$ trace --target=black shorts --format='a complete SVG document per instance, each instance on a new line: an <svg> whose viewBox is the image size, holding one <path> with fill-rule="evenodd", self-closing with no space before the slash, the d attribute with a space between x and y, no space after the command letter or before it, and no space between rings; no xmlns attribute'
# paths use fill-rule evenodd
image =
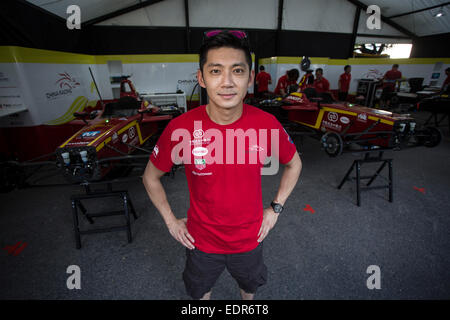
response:
<svg viewBox="0 0 450 320"><path fill-rule="evenodd" d="M215 283L226 267L241 289L248 293L255 293L258 287L264 285L267 280L267 268L264 263L263 256L262 243L253 250L247 252L234 254L211 254L203 252L197 249L190 250L186 249L187 256L185 269L183 273L183 278L187 293L194 299L199 299L212 289Z"/></svg>

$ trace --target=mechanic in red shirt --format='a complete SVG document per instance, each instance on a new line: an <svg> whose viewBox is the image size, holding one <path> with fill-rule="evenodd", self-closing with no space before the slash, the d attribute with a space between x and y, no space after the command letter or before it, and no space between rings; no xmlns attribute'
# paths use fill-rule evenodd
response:
<svg viewBox="0 0 450 320"><path fill-rule="evenodd" d="M321 68L317 68L315 72L315 77L316 75L314 82L314 87L317 93L320 93L329 92L329 88L330 86L329 81L325 78L323 76L323 69Z"/></svg>
<svg viewBox="0 0 450 320"><path fill-rule="evenodd" d="M299 83L299 88L298 92L300 92L304 90L305 88L310 87L313 85L314 81L314 75L312 74L313 70L309 69L308 69L304 75L302 77Z"/></svg>
<svg viewBox="0 0 450 320"><path fill-rule="evenodd" d="M383 90L381 98L381 100L385 106L389 107L390 103L390 99L394 92L395 92L396 81L402 78L402 73L398 70L399 66L398 64L393 64L392 69L386 72L382 79L383 83L383 87L382 85Z"/></svg>
<svg viewBox="0 0 450 320"><path fill-rule="evenodd" d="M348 93L351 80L351 66L347 64L344 68L344 73L341 74L339 78L338 85L338 97L340 101L346 101Z"/></svg>
<svg viewBox="0 0 450 320"><path fill-rule="evenodd" d="M262 64L259 68L260 72L257 74L256 79L256 84L258 87L257 93L258 97L263 97L266 92L267 94L268 90L268 85L272 83L270 74L266 72L265 73L265 68Z"/></svg>
<svg viewBox="0 0 450 320"><path fill-rule="evenodd" d="M443 84L442 87L441 91L444 92L449 92L450 90L450 68L447 68L445 71L445 72L447 76L447 78L445 79Z"/></svg>
<svg viewBox="0 0 450 320"><path fill-rule="evenodd" d="M299 77L299 73L298 69L293 68L295 69L288 70L285 75L281 76L278 81L277 84L276 88L274 92L277 95L285 96L287 94L291 92L290 87L293 86L297 86L297 81Z"/></svg>
<svg viewBox="0 0 450 320"><path fill-rule="evenodd" d="M244 32L233 30L210 35L212 31L206 32L200 51L200 67L197 73L199 84L208 91L209 103L193 109L171 120L163 132L154 148L143 177L143 183L152 202L161 215L171 235L186 248L186 264L183 277L187 293L195 299L210 299L212 286L226 267L237 282L243 299L252 299L258 287L266 283L267 269L263 261L262 242L277 221L283 206L296 184L301 170L301 161L294 143L275 117L255 107L242 103L248 88L253 84L254 74L248 41ZM173 213L160 179L174 164L184 163L190 198L190 205L185 219L179 219ZM264 209L262 201L261 178L262 161L269 155L273 157L272 162L285 164L279 188L270 206Z"/></svg>

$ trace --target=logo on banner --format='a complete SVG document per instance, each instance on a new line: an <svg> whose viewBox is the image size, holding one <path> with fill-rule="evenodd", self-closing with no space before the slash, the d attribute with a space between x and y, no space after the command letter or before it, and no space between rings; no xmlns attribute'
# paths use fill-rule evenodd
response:
<svg viewBox="0 0 450 320"><path fill-rule="evenodd" d="M48 92L45 93L45 95L48 100L53 99L59 98L67 95L71 95L72 93L72 89L76 88L81 85L80 84L79 82L68 73L64 72L65 73L58 73L58 79L55 83L59 89L59 90Z"/></svg>

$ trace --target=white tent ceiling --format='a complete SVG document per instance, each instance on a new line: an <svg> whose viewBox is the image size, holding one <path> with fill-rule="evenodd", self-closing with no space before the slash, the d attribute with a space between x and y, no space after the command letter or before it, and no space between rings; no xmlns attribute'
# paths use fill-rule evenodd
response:
<svg viewBox="0 0 450 320"><path fill-rule="evenodd" d="M165 0L161 1L137 0L26 0L29 2L64 19L69 15L65 12L69 5L76 4L81 8L81 22L85 23L100 17L102 21L97 21L99 25L144 26L185 26L184 0ZM189 8L189 23L191 27L218 27L268 29L277 29L278 0L188 0ZM289 30L352 33L353 24L356 8L355 1L343 0L284 0L282 29ZM417 36L424 36L450 32L450 7L449 2L440 0L362 0L357 2L363 5L379 5L383 17L389 18L393 16L390 20L402 28ZM381 30L369 30L366 26L367 14L362 10L358 30L359 38L366 38L370 35L385 36L392 39L396 36L405 37L404 33L384 21ZM402 14L439 5L444 6L398 17L396 15ZM129 12L125 11L115 16L116 11L132 7L137 9ZM433 15L440 11L444 13L443 17L437 18ZM106 14L114 14L112 18L104 19ZM139 5L151 3L152 4L140 7Z"/></svg>

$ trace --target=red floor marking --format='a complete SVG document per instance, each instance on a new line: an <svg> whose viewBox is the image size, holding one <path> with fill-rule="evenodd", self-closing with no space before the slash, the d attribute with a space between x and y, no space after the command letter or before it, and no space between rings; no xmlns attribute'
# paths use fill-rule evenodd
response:
<svg viewBox="0 0 450 320"><path fill-rule="evenodd" d="M308 203L305 208L302 210L306 211L310 211L311 213L311 214L315 213L315 211Z"/></svg>
<svg viewBox="0 0 450 320"><path fill-rule="evenodd" d="M21 244L21 242L19 241L13 246L7 246L2 249L9 251L7 252L10 254L14 254L12 255L16 256L22 252L22 251L27 245L27 243L25 242Z"/></svg>
<svg viewBox="0 0 450 320"><path fill-rule="evenodd" d="M425 194L425 188L419 188L414 186L413 188L418 191L424 194Z"/></svg>

